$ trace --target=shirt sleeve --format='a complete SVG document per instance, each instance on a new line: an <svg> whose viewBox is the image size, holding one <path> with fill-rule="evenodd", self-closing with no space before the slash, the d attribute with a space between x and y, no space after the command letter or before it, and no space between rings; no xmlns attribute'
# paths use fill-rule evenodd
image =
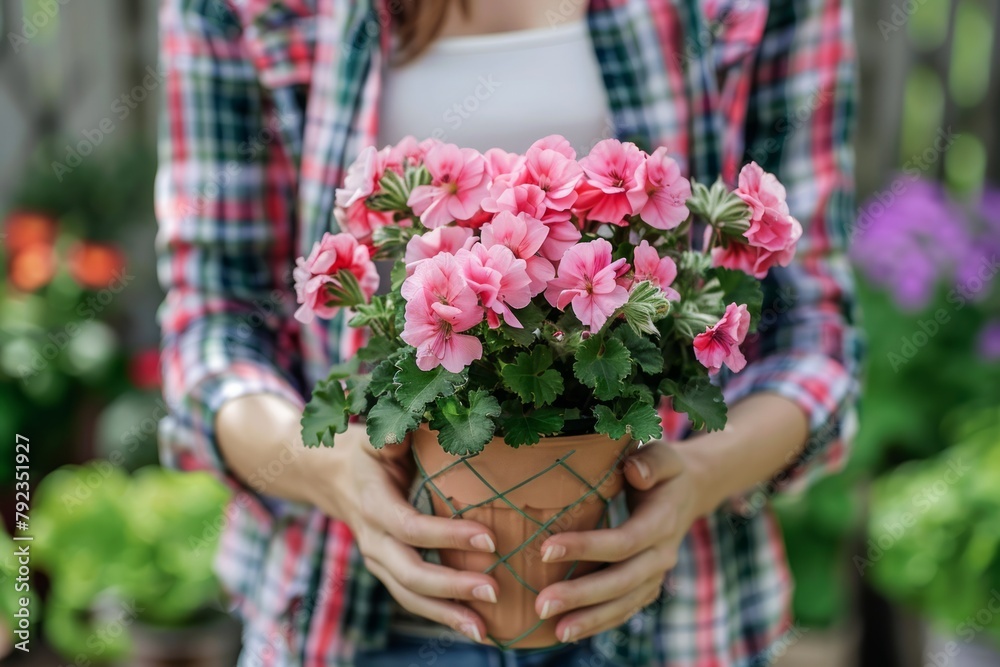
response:
<svg viewBox="0 0 1000 667"><path fill-rule="evenodd" d="M301 407L303 399L293 372L295 365L289 282L293 233L288 209L293 178L268 119L272 115L242 41L240 23L225 0L164 0L160 14L161 68L164 77L156 195L158 272L166 297L160 309L164 393L169 415L160 424L161 455L166 465L186 470L207 470L250 498L249 508L265 522L279 514L302 512L304 506L266 496L268 470L244 484L231 474L216 447L215 415L227 400L251 394L275 394ZM276 454L276 467L293 454Z"/></svg>
<svg viewBox="0 0 1000 667"><path fill-rule="evenodd" d="M773 268L764 283L765 296L758 332L748 339L748 351L755 360L727 383L726 396L730 403L757 392L772 392L794 401L808 416L810 436L804 451L766 485L765 497L781 491L800 488L843 465L855 426L860 350L853 322L853 283L849 265L843 254L855 211L853 136L853 109L855 102L855 54L850 3L845 0L783 0L772 2L754 69L746 125L746 156L777 176L786 187L790 211L804 225L796 259L788 268Z"/></svg>

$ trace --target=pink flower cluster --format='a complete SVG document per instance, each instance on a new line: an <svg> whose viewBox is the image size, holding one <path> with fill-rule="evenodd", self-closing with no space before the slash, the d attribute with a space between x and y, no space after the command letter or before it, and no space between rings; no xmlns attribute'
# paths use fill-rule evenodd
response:
<svg viewBox="0 0 1000 667"><path fill-rule="evenodd" d="M750 319L746 305L728 304L723 316L715 325L707 327L705 331L694 338L695 357L713 374L718 372L724 364L733 372L739 372L745 367L747 362L739 346L743 343L749 330Z"/></svg>
<svg viewBox="0 0 1000 667"><path fill-rule="evenodd" d="M296 267L293 271L297 300L301 304L295 314L296 319L304 323L310 323L316 316L326 319L333 318L341 306L357 304L342 302L335 294L343 288L339 275L343 270L354 276L365 299L370 299L378 288L379 278L376 268L370 257L369 249L348 233L334 234L326 233L314 246L308 257L298 259Z"/></svg>
<svg viewBox="0 0 1000 667"><path fill-rule="evenodd" d="M483 153L430 139L418 142L410 136L398 144L378 151L371 147L365 149L346 174L344 186L336 192L337 218L341 227L363 242L368 242L375 227L392 223L392 215L366 209L364 201L377 190L378 183L387 170L401 172L406 165L421 164L428 170L431 182L413 189L407 203L426 228L434 229L451 224L477 229L499 212L522 213L542 222L549 231L540 255L554 261L580 239L579 222L592 221L627 226L635 215L652 227L663 230L674 229L690 215L685 203L691 195L690 182L682 176L680 166L662 147L648 155L632 143L609 139L600 142L580 160L566 138L553 134L534 143L523 156L495 149Z"/></svg>
<svg viewBox="0 0 1000 667"><path fill-rule="evenodd" d="M627 301L633 285L650 280L672 300L680 297L671 285L678 272L674 262L645 241L635 250L634 267L624 259L613 259L611 243L600 238L582 243L584 225L605 223L625 227L637 219L661 231L675 228L687 219L691 185L664 148L647 155L633 144L606 139L580 160L566 138L554 134L537 141L522 156L495 148L483 153L431 140L419 142L411 138L383 150L366 149L349 169L344 186L336 193L338 223L361 243L371 244L374 229L391 223L392 217L365 207L387 169L402 173L409 166L425 167L430 182L414 188L405 203L428 231L412 236L404 252L407 276L401 291L407 303L403 340L417 349L418 367L428 370L440 364L450 371L463 368L482 355L482 343L468 331L485 321L489 328L522 326L515 313L540 295L556 309L571 307L583 325L597 332Z"/></svg>
<svg viewBox="0 0 1000 667"><path fill-rule="evenodd" d="M803 232L801 224L790 214L784 187L773 174L767 173L753 161L741 170L736 194L750 209L750 227L744 234L746 242L732 241L725 247L714 248L712 252L713 263L717 266L743 271L759 279L763 279L772 266L787 266L794 257L796 244Z"/></svg>
<svg viewBox="0 0 1000 667"><path fill-rule="evenodd" d="M378 276L370 258L376 251L384 253L375 231L390 225L412 226L405 249L398 250L406 270L400 293L406 302L402 340L417 350L417 366L426 371L440 366L457 373L483 356L483 332L504 326L523 329L520 312L534 302L544 310L569 308L592 334L620 315L637 285L648 281L672 302L682 299L674 285L679 269L667 251L685 235L671 232L688 220L692 186L664 147L647 154L632 143L609 139L600 142L581 159L564 137L553 135L536 141L523 155L492 148L484 153L433 140L419 141L409 137L393 147L365 149L348 170L343 187L336 192L336 219L344 233L325 236L295 270L299 320L334 316L338 307L359 304L343 302L342 271L353 274L366 301L378 287ZM740 269L760 279L772 265L788 265L803 228L789 213L783 186L754 163L742 169L736 194L749 208L749 229L711 252L714 265ZM739 349L750 324L746 307L731 303L720 321L693 340L697 359L714 373L725 365L736 372L747 363ZM393 212L372 204L384 181L397 199ZM417 175L419 184L401 192L391 185ZM401 178L382 181L392 171Z"/></svg>

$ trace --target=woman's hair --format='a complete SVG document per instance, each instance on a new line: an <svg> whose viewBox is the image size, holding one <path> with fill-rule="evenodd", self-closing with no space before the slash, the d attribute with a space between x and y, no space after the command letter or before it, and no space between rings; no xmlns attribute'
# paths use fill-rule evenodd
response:
<svg viewBox="0 0 1000 667"><path fill-rule="evenodd" d="M452 2L457 2L463 15L468 16L470 12L469 0L402 0L397 4L398 10L394 16L395 29L399 39L399 60L404 63L411 61L423 53L438 36L446 20Z"/></svg>

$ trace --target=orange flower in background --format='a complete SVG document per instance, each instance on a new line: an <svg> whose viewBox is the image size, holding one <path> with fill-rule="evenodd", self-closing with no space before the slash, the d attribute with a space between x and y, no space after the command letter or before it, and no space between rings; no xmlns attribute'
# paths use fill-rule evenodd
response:
<svg viewBox="0 0 1000 667"><path fill-rule="evenodd" d="M19 211L9 215L4 225L5 236L4 241L9 253L13 255L34 245L39 244L47 246L53 246L56 235L56 221L46 214L26 211Z"/></svg>
<svg viewBox="0 0 1000 667"><path fill-rule="evenodd" d="M124 256L118 249L112 246L92 243L80 242L73 245L69 252L68 261L69 274L82 286L91 289L102 289L106 287L118 277L125 264Z"/></svg>
<svg viewBox="0 0 1000 667"><path fill-rule="evenodd" d="M10 259L9 274L11 284L21 291L29 292L37 290L49 283L55 274L56 266L55 253L52 245L44 243L35 243L20 250Z"/></svg>

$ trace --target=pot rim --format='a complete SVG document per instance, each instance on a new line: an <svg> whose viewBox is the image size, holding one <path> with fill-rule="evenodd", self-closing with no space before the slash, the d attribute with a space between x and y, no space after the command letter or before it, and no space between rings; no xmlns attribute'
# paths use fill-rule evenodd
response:
<svg viewBox="0 0 1000 667"><path fill-rule="evenodd" d="M616 440L605 434L596 432L576 435L541 436L538 443L531 445L521 445L521 447L532 448L537 448L549 446L564 446L566 442L571 440L582 445L588 445L598 442L616 445L624 445L634 439L628 434ZM430 428L428 422L422 422L418 429L435 435L437 431ZM496 435L487 446L499 441L508 447L502 435Z"/></svg>

